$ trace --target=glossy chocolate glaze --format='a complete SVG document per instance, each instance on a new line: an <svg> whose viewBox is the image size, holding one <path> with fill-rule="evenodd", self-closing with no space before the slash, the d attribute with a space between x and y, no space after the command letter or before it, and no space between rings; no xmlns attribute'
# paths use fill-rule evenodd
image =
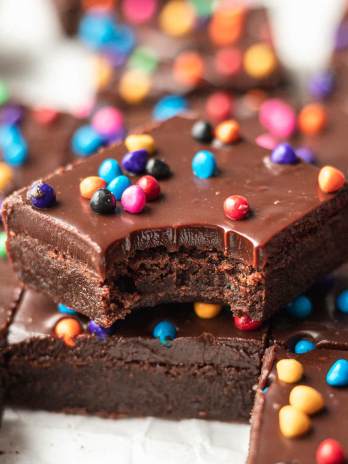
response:
<svg viewBox="0 0 348 464"><path fill-rule="evenodd" d="M99 350L94 356L99 356L99 351L107 348L114 357L130 358L134 361L155 362L161 361L171 364L183 363L188 364L217 364L227 366L236 365L247 367L252 356L257 368L257 362L265 345L268 331L267 324L258 330L251 332L241 331L236 328L230 311L226 308L216 317L212 319L202 319L195 315L192 304L162 305L149 311L145 309L135 312L124 320L116 322L114 333L104 342L88 332L86 318L78 316L84 328L83 332L76 340L76 348L72 349L65 347L64 343L56 338L54 334L54 326L61 318L70 316L59 313L56 306L51 300L39 293L27 290L22 299L8 333L8 343L12 351L16 345L32 343L42 340L60 345L63 351L72 355L86 357L95 350ZM162 345L152 335L153 328L160 320L169 320L177 327L177 337L171 343L169 348Z"/></svg>
<svg viewBox="0 0 348 464"><path fill-rule="evenodd" d="M81 163L57 172L47 179L56 191L58 203L55 207L45 210L34 209L28 203L25 189L11 197L7 202L7 210L12 209L12 205L20 206L21 214L16 217L17 233L23 232L44 242L59 247L62 253L68 252L104 275L105 271L105 255L110 247L116 243L122 245L123 254L163 246L173 249L204 245L208 238L211 247L256 266L265 264L271 252L272 241L325 204L329 205L331 199L346 195L346 186L336 195L324 195L317 186L318 169L303 163L292 165L274 165L269 162L268 152L244 141L226 147L203 146L194 141L190 133L194 121L186 118L174 118L156 127L151 131L158 151L157 155L168 163L173 173L172 178L161 182L162 195L160 200L149 204L141 215L132 215L117 209L116 214L105 216L97 215L91 210L88 202L79 196L79 183L83 178L97 174L100 163L106 158L112 157L121 160L126 151L123 144L109 148ZM216 176L207 180L200 180L193 175L191 165L192 158L199 149L208 149L215 153L219 172ZM223 205L225 197L236 193L247 197L252 212L247 219L240 221L230 221L224 216Z"/></svg>
<svg viewBox="0 0 348 464"><path fill-rule="evenodd" d="M261 379L254 410L249 459L247 464L312 464L316 462L315 455L317 448L321 441L327 438L333 438L339 441L345 450L345 456L348 452L347 430L348 424L348 388L332 388L327 384L325 379L327 371L337 359L348 359L348 352L323 349L298 356L292 355L279 348L271 348L266 352ZM296 384L286 384L278 380L275 369L275 365L278 360L289 357L298 359L304 366L304 378L298 383L313 387L323 395L326 408L320 413L311 417L312 429L307 435L293 439L285 438L279 430L278 415L279 409L289 403L289 393ZM266 386L270 386L265 394L261 390Z"/></svg>
<svg viewBox="0 0 348 464"><path fill-rule="evenodd" d="M303 338L314 341L317 347L323 348L348 349L348 314L343 313L337 309L336 300L337 296L344 290L348 289L348 265L346 264L335 272L327 283L317 284L308 294L313 304L313 310L310 316L303 320L292 318L287 313L285 307L272 321L272 337L275 342L287 346L290 350L299 339Z"/></svg>

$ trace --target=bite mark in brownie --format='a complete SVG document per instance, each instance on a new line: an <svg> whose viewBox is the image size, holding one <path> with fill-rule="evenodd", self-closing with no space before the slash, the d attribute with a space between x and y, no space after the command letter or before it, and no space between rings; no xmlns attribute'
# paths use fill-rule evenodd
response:
<svg viewBox="0 0 348 464"><path fill-rule="evenodd" d="M85 177L95 175L101 162L110 157L120 161L126 150L122 144L111 147L82 163L59 170L45 180L56 190L57 205L47 210L35 210L26 199L26 188L14 194L4 203L4 216L8 230L8 248L18 275L26 284L79 311L106 327L138 307L151 306L165 302L206 301L229 303L235 315L248 314L253 320L265 319L296 295L310 286L319 276L332 270L347 258L346 235L348 231L348 190L346 185L335 194L323 194L318 187L318 169L303 163L292 165L275 165L269 162L269 152L244 141L225 147L204 146L193 140L191 130L194 120L186 118L174 118L155 127L150 131L155 140L157 155L168 163L173 173L169 179L161 181L162 195L158 202L149 203L141 215L132 215L118 209L114 215L96 215L79 193L79 183ZM216 176L203 180L192 174L191 161L195 153L202 148L208 148L215 154L219 171ZM244 221L231 221L224 216L223 203L226 197L235 193L246 196L252 212Z"/></svg>

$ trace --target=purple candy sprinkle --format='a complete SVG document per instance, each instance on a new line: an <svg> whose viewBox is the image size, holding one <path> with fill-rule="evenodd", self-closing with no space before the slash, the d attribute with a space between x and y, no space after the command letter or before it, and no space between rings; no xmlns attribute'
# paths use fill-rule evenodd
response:
<svg viewBox="0 0 348 464"><path fill-rule="evenodd" d="M334 74L330 71L324 71L314 75L310 81L309 86L309 91L312 97L318 100L324 99L331 95L334 89L335 81Z"/></svg>
<svg viewBox="0 0 348 464"><path fill-rule="evenodd" d="M96 336L101 339L105 339L109 336L113 334L114 330L113 326L109 328L104 328L100 326L95 322L91 319L88 323L88 329L90 333Z"/></svg>
<svg viewBox="0 0 348 464"><path fill-rule="evenodd" d="M145 149L141 149L131 152L127 153L123 158L122 165L128 172L136 174L140 174L144 172L148 158L148 153Z"/></svg>
<svg viewBox="0 0 348 464"><path fill-rule="evenodd" d="M49 184L39 181L34 183L33 183L27 193L27 197L29 201L31 201L32 205L38 208L46 208L52 206L56 201L55 191Z"/></svg>
<svg viewBox="0 0 348 464"><path fill-rule="evenodd" d="M271 161L276 164L295 164L299 161L294 150L290 144L286 143L282 143L278 145L277 145L271 154Z"/></svg>
<svg viewBox="0 0 348 464"><path fill-rule="evenodd" d="M342 50L348 47L348 22L343 22L338 28L336 33L335 42L335 46L336 50Z"/></svg>
<svg viewBox="0 0 348 464"><path fill-rule="evenodd" d="M299 147L301 148L296 149L296 156L306 163L309 164L315 164L316 162L316 158L314 152L309 148L303 147Z"/></svg>
<svg viewBox="0 0 348 464"><path fill-rule="evenodd" d="M0 123L3 124L14 125L20 123L23 116L23 112L22 108L18 105L7 105L0 109Z"/></svg>

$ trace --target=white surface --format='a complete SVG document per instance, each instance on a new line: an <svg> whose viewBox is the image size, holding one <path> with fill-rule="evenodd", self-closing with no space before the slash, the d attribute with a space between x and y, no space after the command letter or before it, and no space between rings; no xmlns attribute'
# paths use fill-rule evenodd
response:
<svg viewBox="0 0 348 464"><path fill-rule="evenodd" d="M5 453L0 456L0 463L5 464L70 464L74 463L93 464L99 462L106 464L234 464L243 463L247 452L248 426L193 420L176 422L162 421L149 418L143 419L110 420L76 416L66 416L59 414L38 413L7 410L0 436L0 450Z"/></svg>
<svg viewBox="0 0 348 464"><path fill-rule="evenodd" d="M151 419L115 421L81 417L7 410L0 436L0 462L6 464L37 464L74 463L161 464L242 464L247 454L249 426L231 425L194 420L178 422L170 422ZM0 0L0 77L8 80L14 93L25 101L57 106L61 108L71 109L79 107L93 98L90 62L87 52L77 43L63 39L48 0ZM343 5L343 0L263 0L272 7L272 18L276 23L275 31L277 35L279 51L292 71L301 66L305 73L312 72L314 67L322 67L328 57L327 45L332 34L333 26Z"/></svg>

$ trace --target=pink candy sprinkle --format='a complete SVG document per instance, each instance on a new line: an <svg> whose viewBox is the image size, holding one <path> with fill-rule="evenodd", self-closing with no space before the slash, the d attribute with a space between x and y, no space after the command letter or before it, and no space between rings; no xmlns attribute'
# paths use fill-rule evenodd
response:
<svg viewBox="0 0 348 464"><path fill-rule="evenodd" d="M158 5L158 0L124 0L122 5L123 9L123 13L129 22L135 24L140 24L150 20L156 12Z"/></svg>
<svg viewBox="0 0 348 464"><path fill-rule="evenodd" d="M142 188L136 185L132 185L125 190L122 195L121 199L121 203L124 210L130 213L135 214L142 212L145 206L146 202L146 196Z"/></svg>
<svg viewBox="0 0 348 464"><path fill-rule="evenodd" d="M269 99L262 104L260 108L259 117L260 122L273 136L281 138L286 138L292 135L296 128L296 116L292 107L285 102L279 99Z"/></svg>
<svg viewBox="0 0 348 464"><path fill-rule="evenodd" d="M222 49L217 51L215 59L215 66L219 74L226 76L231 76L237 73L241 69L242 63L242 55L240 50L235 47L230 47L232 48Z"/></svg>
<svg viewBox="0 0 348 464"><path fill-rule="evenodd" d="M269 133L265 133L256 137L255 141L257 145L265 149L269 150L273 150L276 146L278 143L276 139L270 134Z"/></svg>
<svg viewBox="0 0 348 464"><path fill-rule="evenodd" d="M100 109L95 113L92 119L92 125L95 130L102 136L109 137L114 135L122 130L123 124L123 115L118 109L108 106Z"/></svg>

